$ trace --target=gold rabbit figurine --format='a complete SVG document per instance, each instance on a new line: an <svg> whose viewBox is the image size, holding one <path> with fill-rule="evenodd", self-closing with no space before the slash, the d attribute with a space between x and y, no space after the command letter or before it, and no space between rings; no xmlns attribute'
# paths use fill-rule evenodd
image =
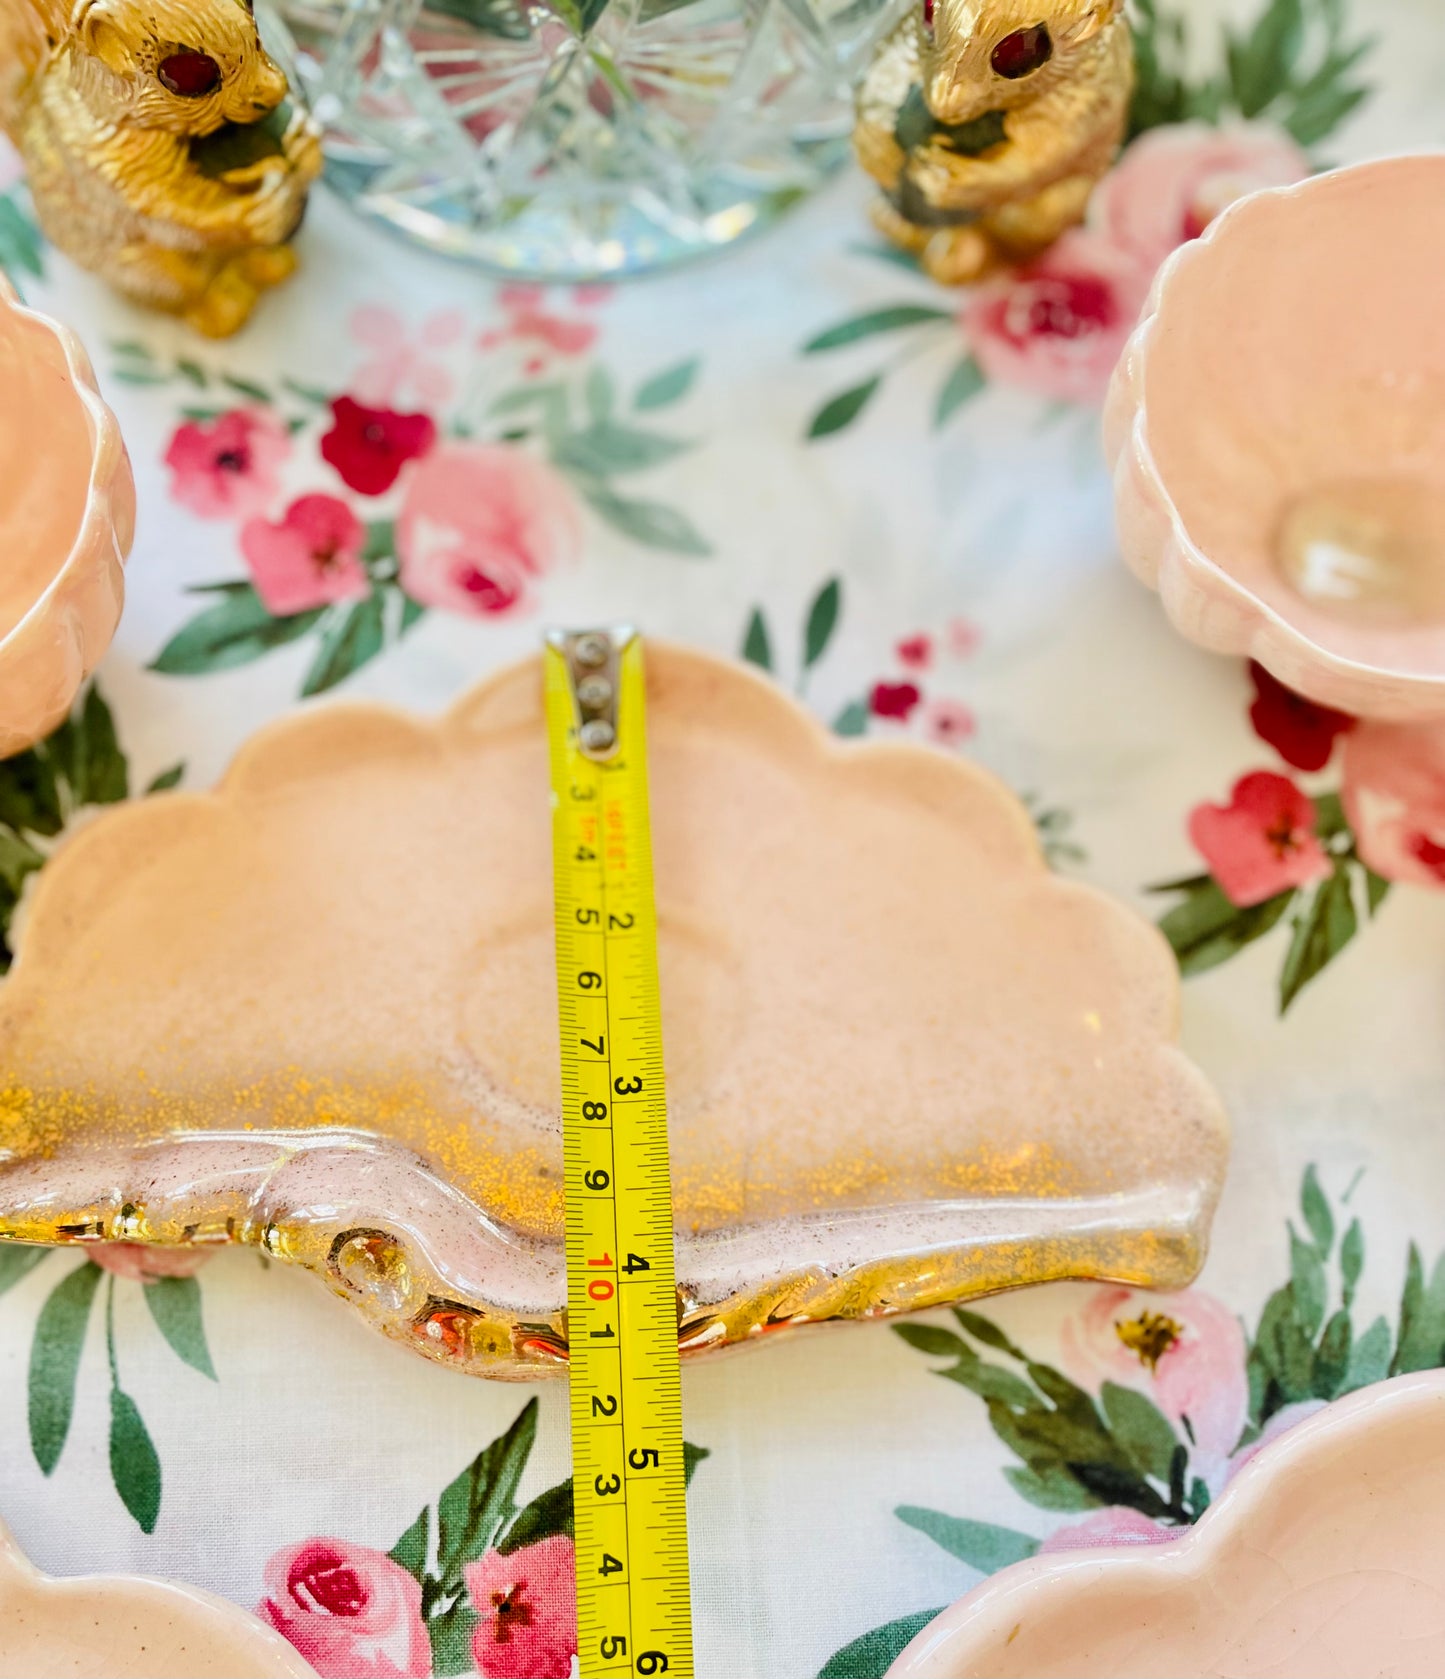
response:
<svg viewBox="0 0 1445 1679"><path fill-rule="evenodd" d="M998 261L1027 260L1084 218L1092 190L1113 163L1125 135L1133 83L1132 40L1121 0L915 0L907 13L886 37L859 90L855 145L861 163L883 188L874 219L887 237L919 256L928 274L945 285L975 280Z"/></svg>
<svg viewBox="0 0 1445 1679"><path fill-rule="evenodd" d="M297 262L290 244L321 162L319 136L307 117L288 108L286 78L261 46L249 0L0 0L0 126L23 156L38 219L55 245L141 303L181 315L204 334L226 337L245 323L262 291L289 276Z"/></svg>

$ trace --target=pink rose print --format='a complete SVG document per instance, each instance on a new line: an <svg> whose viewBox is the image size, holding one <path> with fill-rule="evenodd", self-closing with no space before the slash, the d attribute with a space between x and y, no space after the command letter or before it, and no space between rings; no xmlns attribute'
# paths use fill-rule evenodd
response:
<svg viewBox="0 0 1445 1679"><path fill-rule="evenodd" d="M872 714L880 718L906 722L922 700L921 690L912 682L892 683L880 682L873 687L869 699L869 708Z"/></svg>
<svg viewBox="0 0 1445 1679"><path fill-rule="evenodd" d="M352 383L356 399L366 407L390 410L408 402L428 411L445 408L454 395L455 381L445 359L459 347L466 336L466 317L460 309L447 309L428 314L413 334L400 313L384 305L363 305L353 312L348 325L352 339L371 351L371 357L356 370Z"/></svg>
<svg viewBox="0 0 1445 1679"><path fill-rule="evenodd" d="M949 651L954 657L965 658L976 652L982 640L982 632L977 625L968 619L960 617L950 621L946 630L947 642Z"/></svg>
<svg viewBox="0 0 1445 1679"><path fill-rule="evenodd" d="M939 746L954 747L976 734L977 721L970 709L961 703L950 699L940 699L929 704L925 713L925 727L930 738Z"/></svg>
<svg viewBox="0 0 1445 1679"><path fill-rule="evenodd" d="M506 327L483 335L480 341L483 348L494 348L509 340L531 342L543 350L570 357L584 354L596 342L599 329L594 322L583 317L553 314L544 307L545 291L539 286L515 283L501 286L496 299L506 315ZM608 295L605 289L589 288L574 293L579 303L588 304L600 301ZM541 371L539 361L531 371Z"/></svg>
<svg viewBox="0 0 1445 1679"><path fill-rule="evenodd" d="M1079 1384L1097 1393L1106 1380L1147 1394L1166 1417L1181 1425L1187 1416L1193 1439L1195 1470L1216 1490L1230 1455L1237 1446L1247 1419L1246 1345L1240 1324L1226 1306L1198 1289L1159 1294L1106 1285L1092 1290L1087 1305L1063 1324L1060 1343L1062 1368Z"/></svg>
<svg viewBox="0 0 1445 1679"><path fill-rule="evenodd" d="M518 448L495 445L449 443L439 446L412 474L397 527L401 586L419 604L466 615L483 616L504 613L524 603L536 578L578 557L581 539L580 520L569 488L554 470Z"/></svg>
<svg viewBox="0 0 1445 1679"><path fill-rule="evenodd" d="M265 1567L266 1596L256 1612L284 1635L324 1679L424 1679L431 1671L431 1647L421 1612L421 1589L417 1581L384 1553L340 1540L313 1538L278 1552Z"/></svg>
<svg viewBox="0 0 1445 1679"><path fill-rule="evenodd" d="M1179 1530L1162 1527L1130 1507L1112 1506L1097 1511L1081 1521L1058 1529L1041 1543L1038 1554L1051 1554L1082 1550L1134 1545L1154 1545L1169 1542L1179 1537Z"/></svg>
<svg viewBox="0 0 1445 1679"><path fill-rule="evenodd" d="M125 1280L140 1281L192 1276L211 1256L210 1250L203 1248L157 1248L135 1243L98 1243L86 1249L87 1256L101 1268Z"/></svg>
<svg viewBox="0 0 1445 1679"><path fill-rule="evenodd" d="M391 489L407 463L426 454L436 440L436 425L426 413L404 414L385 409L368 407L345 395L332 401L333 427L320 439L320 454L336 470L348 487L360 494L377 496Z"/></svg>
<svg viewBox="0 0 1445 1679"><path fill-rule="evenodd" d="M574 1548L572 1539L558 1534L504 1556L493 1550L463 1572L472 1605L481 1618L473 1636L473 1660L482 1679L567 1679L578 1646L574 1576Z"/></svg>
<svg viewBox="0 0 1445 1679"><path fill-rule="evenodd" d="M908 669L918 671L925 671L931 662L932 654L932 645L930 637L921 633L899 642L895 650L899 662Z"/></svg>
<svg viewBox="0 0 1445 1679"><path fill-rule="evenodd" d="M1249 668L1256 695L1249 714L1254 731L1293 768L1314 773L1325 768L1333 754L1337 740L1355 726L1354 717L1316 704L1291 691L1260 665L1252 662Z"/></svg>
<svg viewBox="0 0 1445 1679"><path fill-rule="evenodd" d="M1363 721L1346 739L1343 760L1343 804L1362 859L1376 873L1389 880L1445 889L1445 724L1397 725Z"/></svg>
<svg viewBox="0 0 1445 1679"><path fill-rule="evenodd" d="M1151 273L1180 245L1199 236L1218 215L1236 199L1261 188L1289 185L1312 173L1307 155L1286 133L1264 122L1221 127L1200 122L1164 126L1151 130L1132 143L1094 197L1093 218L1100 232Z"/></svg>
<svg viewBox="0 0 1445 1679"><path fill-rule="evenodd" d="M1331 863L1315 833L1316 810L1312 801L1286 777L1258 771L1237 781L1227 806L1201 804L1191 814L1187 830L1225 896L1239 908L1256 905L1284 891L1308 885L1330 875Z"/></svg>
<svg viewBox="0 0 1445 1679"><path fill-rule="evenodd" d="M277 492L280 467L290 453L290 439L283 423L266 408L255 407L231 410L208 421L185 421L172 436L163 461L171 472L170 496L176 502L201 518L238 518L262 511Z"/></svg>
<svg viewBox="0 0 1445 1679"><path fill-rule="evenodd" d="M1144 303L1150 282L1149 269L1099 236L1082 229L1069 234L1030 265L980 286L963 312L962 322L978 363L989 379L1065 402L1088 403L1100 399Z"/></svg>
<svg viewBox="0 0 1445 1679"><path fill-rule="evenodd" d="M241 530L240 543L255 589L268 612L280 618L325 605L366 598L371 586L360 558L366 534L363 524L343 501L325 494L309 494L294 501L278 522L252 518Z"/></svg>

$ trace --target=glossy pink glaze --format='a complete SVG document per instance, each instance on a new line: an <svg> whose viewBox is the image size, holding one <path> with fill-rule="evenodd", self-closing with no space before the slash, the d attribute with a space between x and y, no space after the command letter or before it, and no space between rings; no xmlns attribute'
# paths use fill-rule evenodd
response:
<svg viewBox="0 0 1445 1679"><path fill-rule="evenodd" d="M129 464L114 417L101 400L84 350L70 331L22 306L0 277L0 555L0 757L20 751L49 733L65 716L79 690L107 648L119 619L123 597L122 567L134 532L135 496Z"/></svg>
<svg viewBox="0 0 1445 1679"><path fill-rule="evenodd" d="M1327 1408L1269 1444L1243 1469L1193 1530L1173 1543L1042 1556L1000 1572L923 1629L890 1669L890 1679L1189 1679L1228 1675L1233 1679L1434 1679L1445 1644L1445 1374L1431 1371L1371 1387Z"/></svg>
<svg viewBox="0 0 1445 1679"><path fill-rule="evenodd" d="M1168 263L1114 379L1105 417L1106 450L1114 470L1120 542L1132 569L1159 592L1174 628L1212 651L1255 657L1288 686L1323 704L1356 714L1411 719L1445 713L1445 611L1401 625L1342 615L1308 600L1283 576L1275 555L1284 522L1301 498L1367 479L1445 504L1445 317L1440 312L1438 275L1445 258L1445 155L1424 155L1364 164L1242 200ZM1445 578L1426 578L1423 592L1445 599ZM1445 574L1445 550L1433 562Z"/></svg>

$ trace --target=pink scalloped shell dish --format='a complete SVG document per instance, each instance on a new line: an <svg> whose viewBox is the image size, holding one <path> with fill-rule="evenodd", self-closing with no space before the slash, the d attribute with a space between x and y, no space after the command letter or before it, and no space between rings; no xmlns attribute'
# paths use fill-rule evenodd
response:
<svg viewBox="0 0 1445 1679"><path fill-rule="evenodd" d="M980 1586L922 1630L889 1670L890 1679L1212 1679L1439 1679L1445 1647L1445 1374L1432 1371L1369 1387L1321 1411L1260 1451L1187 1535L1171 1543L1055 1554L1013 1565Z"/></svg>
<svg viewBox="0 0 1445 1679"><path fill-rule="evenodd" d="M0 1524L0 1679L314 1679L314 1670L280 1634L237 1607L206 1592L165 1580L127 1576L92 1576L58 1579L41 1574L23 1555Z"/></svg>
<svg viewBox="0 0 1445 1679"><path fill-rule="evenodd" d="M50 733L66 716L78 692L108 647L120 617L123 598L123 565L135 530L135 496L130 467L114 416L101 399L85 352L72 332L21 304L0 276L0 554L0 757L19 752Z"/></svg>
<svg viewBox="0 0 1445 1679"><path fill-rule="evenodd" d="M1288 686L1318 702L1350 713L1405 721L1445 715L1445 316L1440 309L1439 276L1445 261L1445 155L1420 155L1358 165L1242 200L1168 262L1114 379L1104 421L1122 548L1135 573L1158 590L1171 623L1185 637L1217 652L1255 658Z"/></svg>
<svg viewBox="0 0 1445 1679"><path fill-rule="evenodd" d="M0 1007L0 1235L23 1241L246 1242L311 1269L383 1331L434 1357L483 1374L538 1374L566 1361L559 1080L552 928L549 792L539 660L491 679L435 723L377 707L322 707L267 728L244 749L215 793L162 795L103 815L64 845L41 878ZM1057 1277L1098 1277L1172 1288L1197 1272L1226 1161L1227 1129L1216 1095L1177 1046L1178 971L1158 932L1104 894L1050 874L1023 806L987 773L929 748L837 743L776 688L741 667L664 646L648 646L649 733L682 1342L687 1355L795 1324L895 1313Z"/></svg>

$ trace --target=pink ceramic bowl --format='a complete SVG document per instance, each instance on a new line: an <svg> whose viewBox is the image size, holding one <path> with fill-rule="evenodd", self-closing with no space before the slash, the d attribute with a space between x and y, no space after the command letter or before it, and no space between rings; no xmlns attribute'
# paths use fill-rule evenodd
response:
<svg viewBox="0 0 1445 1679"><path fill-rule="evenodd" d="M1136 573L1159 591L1172 624L1187 638L1218 652L1256 658L1283 682L1314 700L1352 713L1406 721L1445 714L1445 320L1438 277L1445 260L1445 155L1420 155L1364 164L1242 200L1167 264L1115 376L1104 420L1123 552Z"/></svg>
<svg viewBox="0 0 1445 1679"><path fill-rule="evenodd" d="M11 287L0 277L0 554L0 758L18 752L47 735L62 720L111 641L123 605L123 562L135 529L135 493L130 467L114 416L100 398L86 353L70 330L21 305Z"/></svg>

